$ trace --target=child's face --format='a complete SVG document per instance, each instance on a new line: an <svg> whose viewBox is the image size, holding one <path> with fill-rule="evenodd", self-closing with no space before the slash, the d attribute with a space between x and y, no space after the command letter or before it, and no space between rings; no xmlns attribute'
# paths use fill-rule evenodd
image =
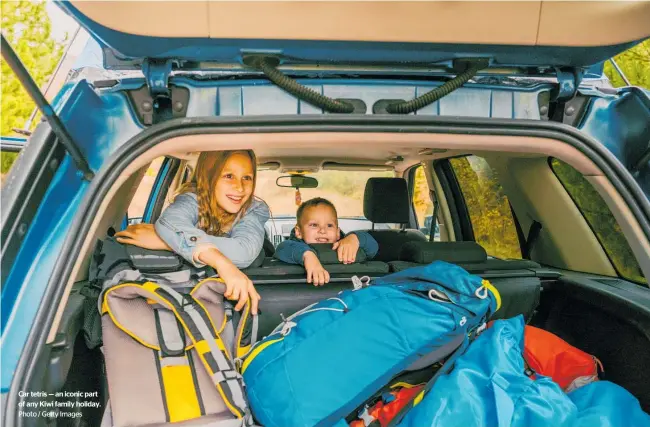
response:
<svg viewBox="0 0 650 427"><path fill-rule="evenodd" d="M301 219L301 223L296 226L296 237L303 240L306 244L321 243L334 243L339 240L340 234L336 215L332 208L326 205L316 205L305 209Z"/></svg>
<svg viewBox="0 0 650 427"><path fill-rule="evenodd" d="M215 191L217 203L222 209L229 213L234 214L238 213L244 204L252 196L254 180L253 166L250 157L244 154L238 153L234 153L227 160L216 183Z"/></svg>

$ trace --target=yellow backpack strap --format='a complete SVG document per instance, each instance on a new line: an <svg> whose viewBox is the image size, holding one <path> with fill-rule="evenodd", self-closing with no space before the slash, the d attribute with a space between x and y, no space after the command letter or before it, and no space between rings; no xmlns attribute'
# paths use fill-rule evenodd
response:
<svg viewBox="0 0 650 427"><path fill-rule="evenodd" d="M182 327L173 312L161 307L154 309L154 317L160 350L155 352L158 371L164 397L163 402L168 422L178 422L200 417L205 414L205 410L200 399L197 379L190 358L185 349L185 335Z"/></svg>
<svg viewBox="0 0 650 427"><path fill-rule="evenodd" d="M169 303L176 317L183 327L187 335L192 341L201 361L211 377L226 405L237 418L244 418L247 422L252 420L244 391L243 379L237 371L225 345L213 324L208 313L199 302L190 295L180 294L168 286L158 285L154 292L160 297Z"/></svg>
<svg viewBox="0 0 650 427"><path fill-rule="evenodd" d="M489 292L493 294L496 302L496 312L500 309L502 302L500 294L497 288L493 285L487 279L483 279L482 282L482 286L484 286Z"/></svg>

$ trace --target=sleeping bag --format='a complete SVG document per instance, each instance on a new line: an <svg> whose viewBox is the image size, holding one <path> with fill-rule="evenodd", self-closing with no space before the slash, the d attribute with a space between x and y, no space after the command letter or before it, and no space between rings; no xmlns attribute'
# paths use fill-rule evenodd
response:
<svg viewBox="0 0 650 427"><path fill-rule="evenodd" d="M452 371L438 378L429 391L399 422L399 427L473 427L583 427L592 426L615 427L631 426L638 427L650 427L650 417L641 410L638 400L620 387L605 381L592 382L567 395L551 378L539 375L532 379L526 376L523 356L524 346L524 321L522 315L511 319L495 321L492 327L483 332L456 361Z"/></svg>
<svg viewBox="0 0 650 427"><path fill-rule="evenodd" d="M457 266L443 262L435 262L430 265L412 268L378 279L371 285L341 292L337 297L323 300L289 317L270 335L256 345L243 359L241 368L252 410L257 421L266 427L347 425L343 419L396 376L424 357L429 365L447 356L495 311L501 302L498 293L489 282L469 273Z"/></svg>

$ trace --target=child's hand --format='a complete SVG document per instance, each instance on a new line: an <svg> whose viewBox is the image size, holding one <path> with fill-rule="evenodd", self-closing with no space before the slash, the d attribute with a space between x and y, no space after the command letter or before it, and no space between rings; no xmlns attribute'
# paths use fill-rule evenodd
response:
<svg viewBox="0 0 650 427"><path fill-rule="evenodd" d="M314 286L321 286L329 282L330 278L328 271L324 269L318 258L315 253L307 250L303 256L304 266L307 272L307 282L310 283L313 281Z"/></svg>
<svg viewBox="0 0 650 427"><path fill-rule="evenodd" d="M152 250L166 250L171 251L171 248L159 237L154 228L154 224L148 224L144 223L142 224L129 225L126 229L115 234L116 240L120 243L133 245Z"/></svg>
<svg viewBox="0 0 650 427"><path fill-rule="evenodd" d="M333 244L333 249L337 251L339 262L342 262L344 264L350 264L355 262L356 257L360 244L358 237L353 232L342 239Z"/></svg>
<svg viewBox="0 0 650 427"><path fill-rule="evenodd" d="M261 298L259 294L256 290L251 280L240 270L233 264L228 265L224 263L218 270L219 276L224 280L227 289L224 296L230 300L234 301L238 301L235 307L236 312L242 310L249 299L251 303L251 314L256 315L258 311L258 305Z"/></svg>

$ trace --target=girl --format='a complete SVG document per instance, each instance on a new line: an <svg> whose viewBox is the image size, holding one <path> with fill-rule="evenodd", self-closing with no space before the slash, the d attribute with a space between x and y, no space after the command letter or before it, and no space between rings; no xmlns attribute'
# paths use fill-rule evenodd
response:
<svg viewBox="0 0 650 427"><path fill-rule="evenodd" d="M174 251L199 268L207 264L214 268L227 285L226 298L239 301L234 309L241 310L249 297L251 301L251 312L256 315L260 298L251 281L240 269L248 267L258 256L262 248L265 233L264 226L270 215L268 207L262 200L253 197L256 178L256 159L252 150L240 151L205 152L200 155L191 181L183 186L174 201L162 214L155 224L141 224L133 225L115 235L119 242L149 249Z"/></svg>

